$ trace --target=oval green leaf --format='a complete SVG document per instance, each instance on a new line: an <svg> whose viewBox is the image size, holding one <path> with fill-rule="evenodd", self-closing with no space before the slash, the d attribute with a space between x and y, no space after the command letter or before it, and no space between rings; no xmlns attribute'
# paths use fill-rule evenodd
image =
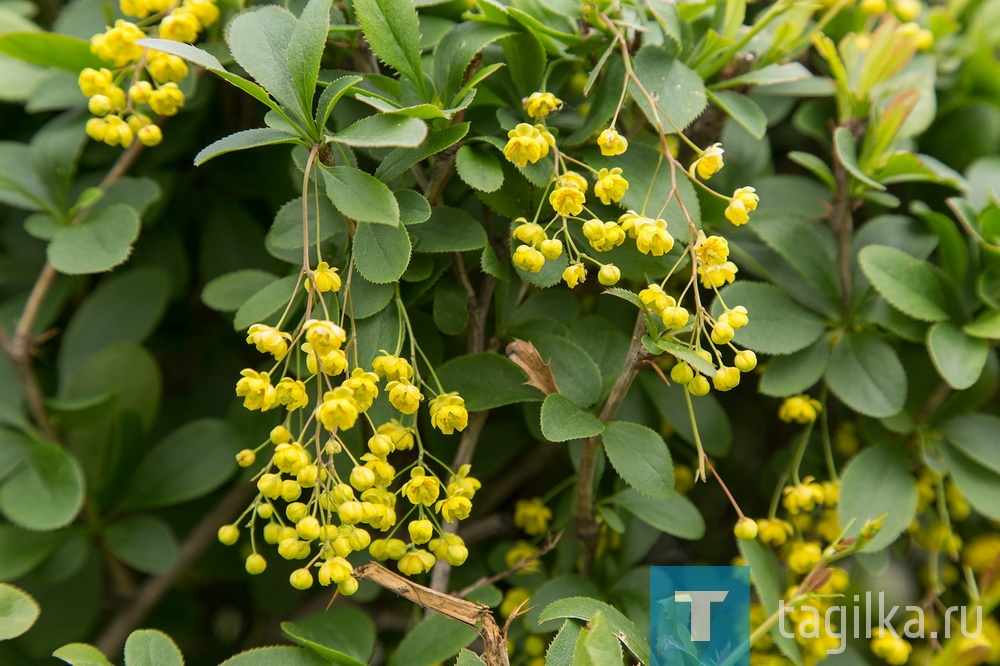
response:
<svg viewBox="0 0 1000 666"><path fill-rule="evenodd" d="M667 445L660 435L648 427L631 422L613 421L606 424L602 437L605 451L612 465L621 477L639 493L655 499L667 499L674 491L674 477L673 466Z"/></svg>
<svg viewBox="0 0 1000 666"><path fill-rule="evenodd" d="M876 552L890 545L914 519L917 503L917 491L915 481L909 470L910 459L905 446L893 442L874 446L863 451L851 460L845 469L842 478L838 513L841 527L846 528L850 524L849 536L856 536L866 522L884 517L882 529L862 551L867 552Z"/></svg>
<svg viewBox="0 0 1000 666"><path fill-rule="evenodd" d="M877 418L893 416L903 409L907 394L907 377L903 366L892 347L878 337L866 332L846 333L833 348L825 376L828 386L839 399L852 409L862 414Z"/></svg>

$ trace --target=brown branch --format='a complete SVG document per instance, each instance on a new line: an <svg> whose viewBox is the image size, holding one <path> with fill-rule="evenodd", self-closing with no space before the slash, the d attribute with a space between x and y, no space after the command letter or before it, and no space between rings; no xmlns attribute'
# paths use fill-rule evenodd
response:
<svg viewBox="0 0 1000 666"><path fill-rule="evenodd" d="M147 579L138 589L136 593L104 629L94 646L111 659L120 653L129 634L138 627L179 577L199 558L206 548L215 541L218 528L240 512L255 494L257 489L250 483L238 482L189 533L179 548L177 559L172 567L162 574Z"/></svg>
<svg viewBox="0 0 1000 666"><path fill-rule="evenodd" d="M594 493L596 462L602 441L600 435L584 439L577 486L576 511L576 536L584 543L583 572L589 572L596 550L600 529L596 519ZM640 312L637 318L632 337L631 343L621 370L599 415L600 420L605 422L614 418L631 386L641 364L646 358L647 354L640 341L646 331L644 313Z"/></svg>
<svg viewBox="0 0 1000 666"><path fill-rule="evenodd" d="M418 584L389 570L378 563L373 562L355 569L354 576L360 580L368 580L427 609L464 624L476 630L482 638L485 651L483 657L487 666L509 666L509 662L506 641L489 607L471 602Z"/></svg>
<svg viewBox="0 0 1000 666"><path fill-rule="evenodd" d="M550 534L541 548L530 556L518 562L505 570L489 576L484 576L461 590L455 593L455 596L463 598L474 591L479 588L499 581L529 566L555 548L564 533L561 532L554 535Z"/></svg>

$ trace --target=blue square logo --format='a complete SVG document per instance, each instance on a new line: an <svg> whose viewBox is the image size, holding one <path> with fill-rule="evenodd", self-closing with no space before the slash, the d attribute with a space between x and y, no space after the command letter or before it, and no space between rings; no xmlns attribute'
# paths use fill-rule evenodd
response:
<svg viewBox="0 0 1000 666"><path fill-rule="evenodd" d="M749 666L750 606L750 577L749 566L661 566L651 568L650 623L652 666Z"/></svg>

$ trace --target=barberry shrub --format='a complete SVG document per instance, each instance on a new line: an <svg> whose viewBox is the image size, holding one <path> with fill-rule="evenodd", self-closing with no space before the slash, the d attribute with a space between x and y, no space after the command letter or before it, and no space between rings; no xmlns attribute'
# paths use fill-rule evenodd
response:
<svg viewBox="0 0 1000 666"><path fill-rule="evenodd" d="M4 107L0 162L0 582L0 627L0 664L100 663L175 665L188 663L568 666L699 663L654 630L674 617L649 599L650 565L746 563L753 577L752 634L716 662L729 664L749 649L751 664L817 664L844 646L839 663L1000 664L1000 468L997 341L1000 337L1000 128L998 1L834 0L773 2L296 0L251 6L214 0L70 0L68 4L0 2L0 94ZM914 613L840 641L847 624L816 626L810 613L857 605L869 590L921 611L923 636L906 631Z"/></svg>

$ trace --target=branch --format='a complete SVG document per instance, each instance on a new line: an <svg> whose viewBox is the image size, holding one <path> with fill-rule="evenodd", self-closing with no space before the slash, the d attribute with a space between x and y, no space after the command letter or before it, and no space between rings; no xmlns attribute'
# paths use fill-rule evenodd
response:
<svg viewBox="0 0 1000 666"><path fill-rule="evenodd" d="M357 579L370 581L427 609L464 624L476 630L482 638L485 650L483 657L488 666L509 666L509 662L506 641L489 608L418 584L389 570L378 563L373 562L355 569L354 575Z"/></svg>
<svg viewBox="0 0 1000 666"><path fill-rule="evenodd" d="M600 435L584 439L577 486L576 511L576 535L583 542L584 550L583 569L585 573L589 571L592 564L600 531L596 518L594 496L594 488L597 456L602 442ZM629 390L641 364L645 359L647 354L640 341L646 331L643 313L639 312L637 318L630 346L621 370L598 417L603 422L613 419Z"/></svg>
<svg viewBox="0 0 1000 666"><path fill-rule="evenodd" d="M134 597L117 614L105 628L95 643L96 647L111 659L120 653L129 634L138 627L179 577L199 558L206 548L215 541L218 528L240 512L258 491L251 483L238 482L191 531L180 546L176 562L168 571L146 580L138 589Z"/></svg>
<svg viewBox="0 0 1000 666"><path fill-rule="evenodd" d="M829 224L837 239L838 253L838 267L841 290L841 305L843 314L846 318L850 311L852 295L852 279L853 237L852 201L850 191L851 176L835 154L832 162L835 185L835 191L829 215ZM857 128L848 127L856 136Z"/></svg>

